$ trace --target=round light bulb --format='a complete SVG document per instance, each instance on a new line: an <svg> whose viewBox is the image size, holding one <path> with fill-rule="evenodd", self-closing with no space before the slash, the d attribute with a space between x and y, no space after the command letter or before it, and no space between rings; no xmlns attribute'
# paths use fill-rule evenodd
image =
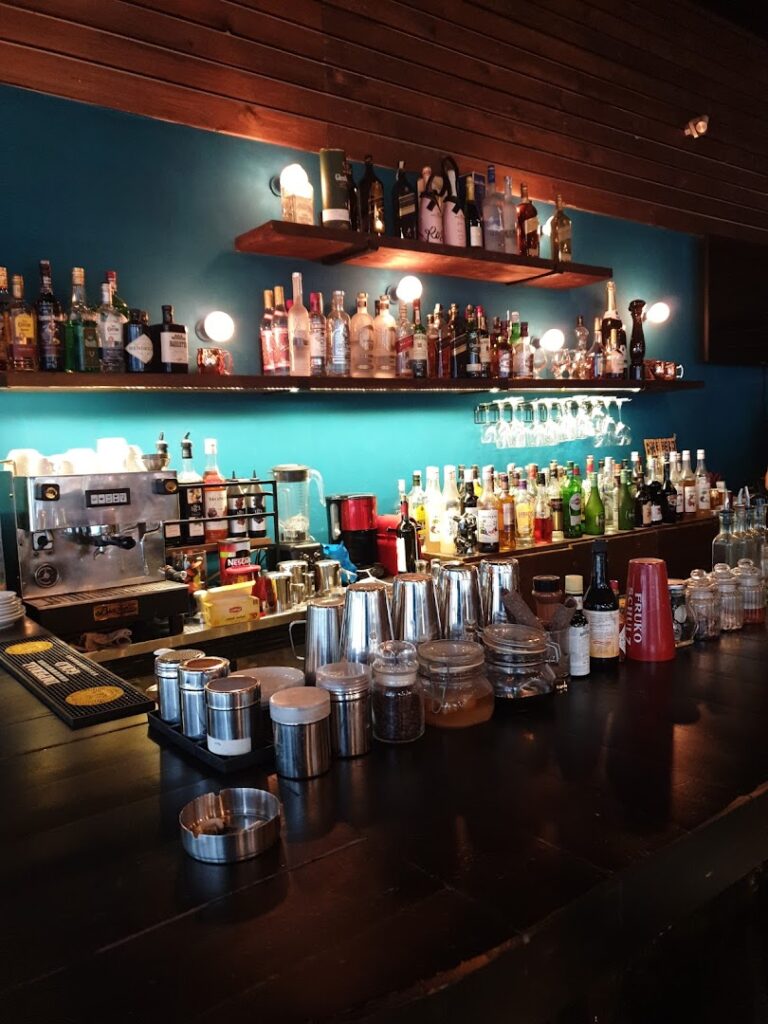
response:
<svg viewBox="0 0 768 1024"><path fill-rule="evenodd" d="M405 275L399 282L396 289L396 296L399 301L406 303L411 303L416 300L421 298L423 290L422 283L419 278L413 275Z"/></svg>
<svg viewBox="0 0 768 1024"><path fill-rule="evenodd" d="M654 324L661 324L667 321L670 316L670 308L668 304L662 301L658 301L651 305L647 311L646 316L647 321Z"/></svg>
<svg viewBox="0 0 768 1024"><path fill-rule="evenodd" d="M304 193L309 182L308 175L301 165L295 163L285 167L280 174L280 186L281 190L289 194L295 195Z"/></svg>
<svg viewBox="0 0 768 1024"><path fill-rule="evenodd" d="M230 315L222 311L212 311L206 315L203 321L202 328L204 334L211 342L220 343L228 342L233 337L235 329L234 321Z"/></svg>
<svg viewBox="0 0 768 1024"><path fill-rule="evenodd" d="M541 348L548 352L554 352L563 348L565 341L564 333L558 329L549 329L541 336L540 343Z"/></svg>

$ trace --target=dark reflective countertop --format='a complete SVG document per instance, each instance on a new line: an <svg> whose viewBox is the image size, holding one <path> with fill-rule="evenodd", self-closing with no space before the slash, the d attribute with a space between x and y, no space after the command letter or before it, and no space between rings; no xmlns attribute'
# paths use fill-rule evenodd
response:
<svg viewBox="0 0 768 1024"><path fill-rule="evenodd" d="M615 676L591 676L535 712L497 715L486 725L459 731L428 730L423 740L405 747L383 747L356 761L336 762L328 775L309 782L284 782L261 770L219 778L146 738L146 720L136 718L72 732L11 678L0 672L0 785L3 797L0 885L0 992L7 1021L220 1021L226 1015L263 1021L548 1021L573 993L768 859L768 693L768 643L761 627L685 652L666 666L625 664ZM203 866L183 854L178 835L177 813L194 795L229 784L258 785L278 794L285 808L281 844L256 860L233 866Z"/></svg>

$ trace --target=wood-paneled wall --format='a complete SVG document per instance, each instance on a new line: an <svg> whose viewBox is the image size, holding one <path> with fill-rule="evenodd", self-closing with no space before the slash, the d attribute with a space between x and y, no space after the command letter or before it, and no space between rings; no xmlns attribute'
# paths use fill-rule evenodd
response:
<svg viewBox="0 0 768 1024"><path fill-rule="evenodd" d="M357 160L370 151L381 165L404 159L412 170L451 152L465 169L496 163L499 172L526 178L535 198L550 199L560 189L571 206L682 230L768 241L768 44L681 0L232 0L0 0L0 81L180 123L306 149L338 144ZM710 131L697 141L684 135L683 127L692 116L710 114Z"/></svg>

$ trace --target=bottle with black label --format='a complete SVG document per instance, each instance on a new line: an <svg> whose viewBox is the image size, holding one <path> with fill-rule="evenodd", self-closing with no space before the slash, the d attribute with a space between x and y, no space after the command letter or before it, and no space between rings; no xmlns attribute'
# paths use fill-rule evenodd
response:
<svg viewBox="0 0 768 1024"><path fill-rule="evenodd" d="M619 662L619 606L617 597L610 584L607 563L607 543L603 540L597 540L592 545L593 565L591 581L584 599L584 611L589 622L590 632L590 661L591 669L615 669Z"/></svg>
<svg viewBox="0 0 768 1024"><path fill-rule="evenodd" d="M53 293L50 261L41 260L39 264L40 276L40 291L36 304L37 328L40 369L44 371L64 371L64 342L63 335L65 318L60 304Z"/></svg>
<svg viewBox="0 0 768 1024"><path fill-rule="evenodd" d="M467 343L467 358L466 373L467 377L480 377L482 373L480 338L476 313L474 305L468 304L465 310L466 333Z"/></svg>
<svg viewBox="0 0 768 1024"><path fill-rule="evenodd" d="M398 480L401 518L396 530L397 573L411 573L415 572L418 555L418 546L416 525L410 517L405 485L405 480Z"/></svg>
<svg viewBox="0 0 768 1024"><path fill-rule="evenodd" d="M392 192L392 196L394 215L394 236L405 239L416 239L418 235L417 208L417 195L416 190L407 178L404 169L404 161L399 161L396 177Z"/></svg>
<svg viewBox="0 0 768 1024"><path fill-rule="evenodd" d="M583 609L583 577L579 575L566 575L565 580L565 605L575 609L569 625L568 636L570 663L569 672L574 679L590 675L590 628L589 621Z"/></svg>
<svg viewBox="0 0 768 1024"><path fill-rule="evenodd" d="M162 323L153 327L151 332L158 337L159 361L159 368L162 372L176 374L189 373L189 354L187 328L183 325L174 323L174 308L170 305L162 305Z"/></svg>
<svg viewBox="0 0 768 1024"><path fill-rule="evenodd" d="M123 325L123 338L126 366L126 370L131 373L150 372L157 370L157 366L155 346L150 335L147 312L143 310L132 308L129 313L129 321Z"/></svg>
<svg viewBox="0 0 768 1024"><path fill-rule="evenodd" d="M205 543L205 513L202 487L193 485L202 483L202 476L195 470L191 443L188 432L181 442L182 467L177 475L178 483L191 486L179 486L180 514L183 520L181 533L182 544L195 545Z"/></svg>
<svg viewBox="0 0 768 1024"><path fill-rule="evenodd" d="M233 469L231 480L228 481L227 496L227 510L229 537L239 539L248 537L247 506L247 500L245 488L239 482Z"/></svg>
<svg viewBox="0 0 768 1024"><path fill-rule="evenodd" d="M245 490L248 530L249 538L264 540L267 536L267 521L265 516L264 499L264 493L257 480L257 475L254 469L251 480L246 486Z"/></svg>

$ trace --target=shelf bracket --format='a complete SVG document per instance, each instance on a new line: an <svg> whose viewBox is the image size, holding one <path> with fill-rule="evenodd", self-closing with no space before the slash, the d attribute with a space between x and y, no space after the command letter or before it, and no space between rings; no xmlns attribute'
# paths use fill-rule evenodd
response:
<svg viewBox="0 0 768 1024"><path fill-rule="evenodd" d="M505 286L523 285L531 281L537 281L554 275L560 272L558 269L553 269L542 273L533 275L523 278L517 278L517 279L505 282Z"/></svg>

